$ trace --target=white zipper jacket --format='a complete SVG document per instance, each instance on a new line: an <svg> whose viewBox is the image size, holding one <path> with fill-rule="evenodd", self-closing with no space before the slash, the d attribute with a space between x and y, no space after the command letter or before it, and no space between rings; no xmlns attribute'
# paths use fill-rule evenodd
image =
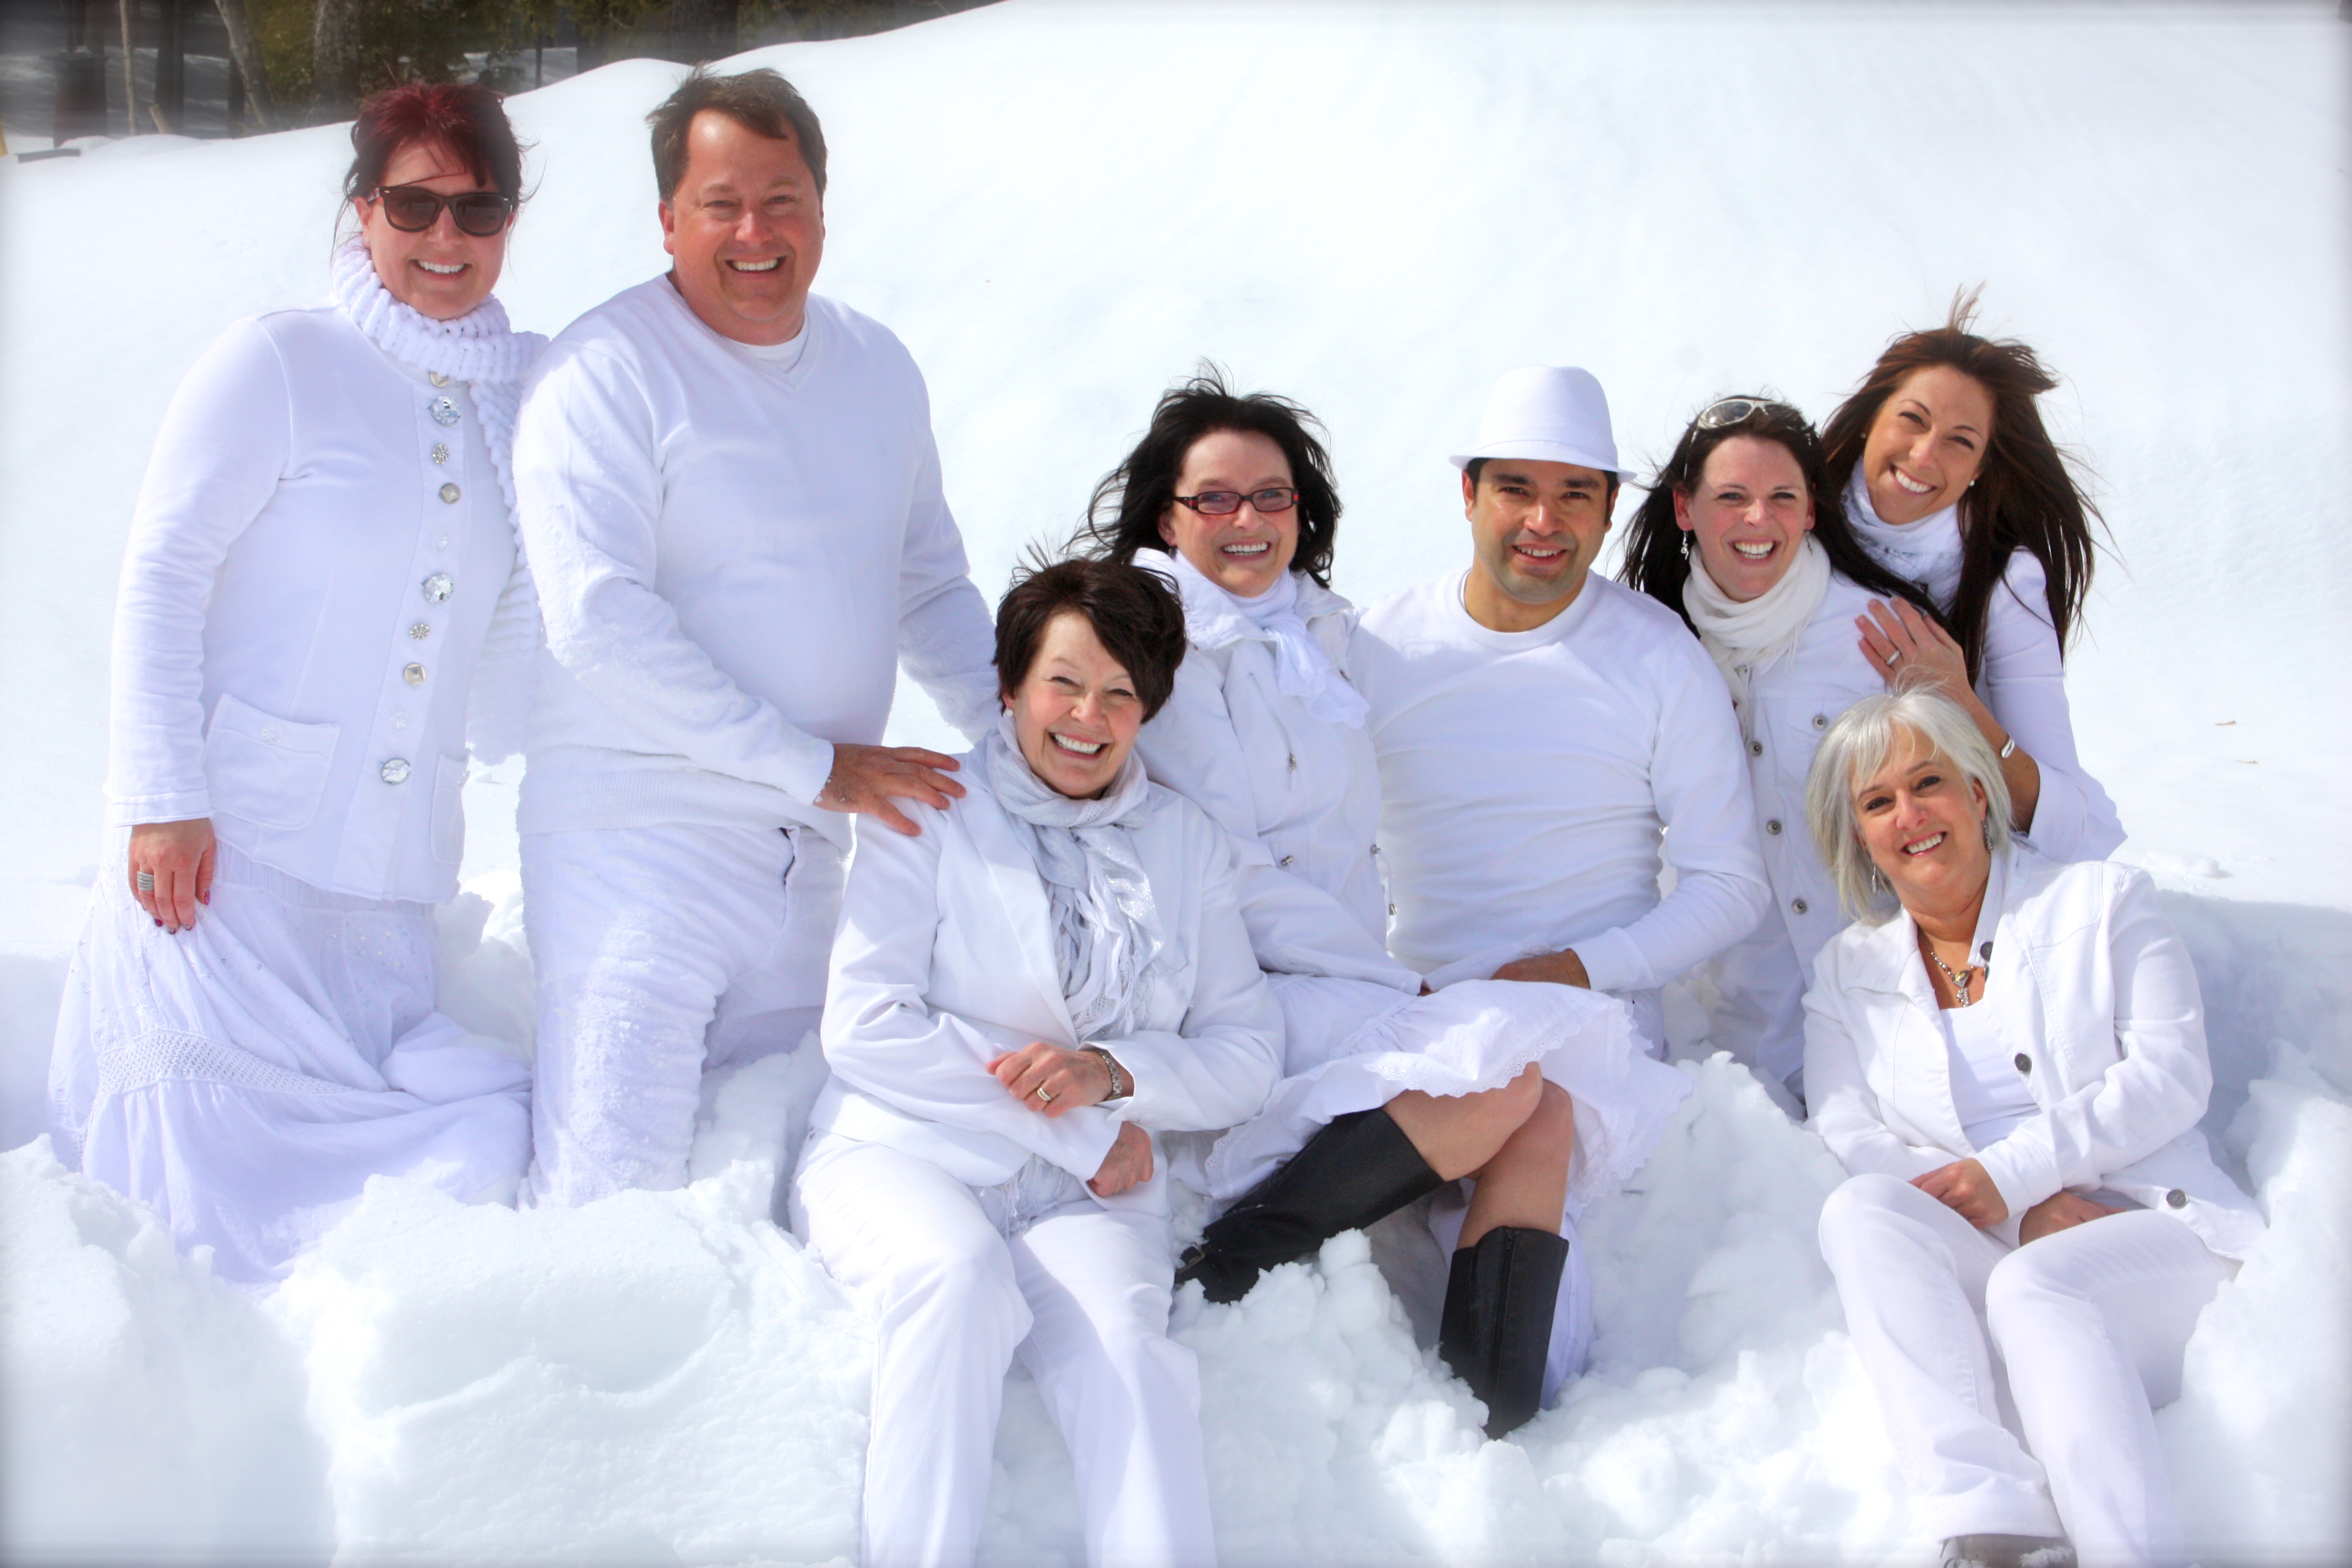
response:
<svg viewBox="0 0 2352 1568"><path fill-rule="evenodd" d="M974 1187L1003 1183L1039 1155L1083 1181L1095 1175L1125 1121L1155 1132L1223 1129L1255 1115L1276 1083L1283 1053L1281 1012L1255 962L1236 904L1229 837L1189 802L1157 785L1132 838L1150 881L1166 948L1147 973L1132 1014L1139 1026L1121 1039L1077 1040L1056 969L1047 895L1024 840L987 787L985 765L974 752L957 776L968 793L944 811L905 802L920 835L860 828L834 951L822 1039L832 1076L813 1113L812 1128L914 1153ZM1034 1042L1103 1045L1134 1079L1132 1097L1049 1119L1014 1100L983 1064ZM1165 1158L1155 1158L1154 1179L1105 1204L1166 1212Z"/></svg>
<svg viewBox="0 0 2352 1568"><path fill-rule="evenodd" d="M2109 862L2052 863L2021 845L1996 857L1975 941L1990 973L1982 994L2040 1113L1980 1150L1970 1144L1953 1105L1948 1052L1911 917L1901 910L1881 926L1852 924L1822 950L1807 997L1806 1080L1813 1126L1851 1173L1879 1172L1909 1179L1969 1156L1980 1161L2014 1218L2063 1188L2088 1194L2103 1187L2182 1220L2218 1254L2241 1258L2265 1225L2253 1204L2213 1162L2199 1127L2212 1085L2198 981L2187 949L2162 914L2146 873Z"/></svg>

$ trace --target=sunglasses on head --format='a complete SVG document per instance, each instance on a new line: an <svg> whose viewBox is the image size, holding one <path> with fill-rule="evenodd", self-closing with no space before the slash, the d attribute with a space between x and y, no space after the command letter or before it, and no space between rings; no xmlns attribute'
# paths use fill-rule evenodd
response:
<svg viewBox="0 0 2352 1568"><path fill-rule="evenodd" d="M446 206L457 231L475 237L494 237L506 226L517 205L515 199L495 191L474 191L446 196L419 185L378 186L370 196L379 204L387 222L397 230L413 234L431 229Z"/></svg>
<svg viewBox="0 0 2352 1568"><path fill-rule="evenodd" d="M1718 400L1699 412L1693 420L1694 427L1703 430L1715 430L1739 424L1758 416L1787 416L1801 424L1804 423L1801 413L1788 404L1760 397L1737 396Z"/></svg>

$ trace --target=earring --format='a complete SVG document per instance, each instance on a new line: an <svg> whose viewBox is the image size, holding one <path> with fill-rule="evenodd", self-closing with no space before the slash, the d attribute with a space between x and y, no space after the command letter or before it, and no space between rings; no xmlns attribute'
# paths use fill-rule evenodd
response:
<svg viewBox="0 0 2352 1568"><path fill-rule="evenodd" d="M1890 888L1883 872L1875 863L1871 862L1866 874L1867 886L1874 895L1883 897L1889 893Z"/></svg>
<svg viewBox="0 0 2352 1568"><path fill-rule="evenodd" d="M1981 821L1981 831L1985 847L1989 849L1993 846L1994 831L1989 812Z"/></svg>

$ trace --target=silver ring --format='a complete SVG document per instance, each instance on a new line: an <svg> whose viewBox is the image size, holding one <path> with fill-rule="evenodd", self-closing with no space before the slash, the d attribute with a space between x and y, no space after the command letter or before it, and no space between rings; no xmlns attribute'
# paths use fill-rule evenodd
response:
<svg viewBox="0 0 2352 1568"><path fill-rule="evenodd" d="M1903 657L1899 650L1893 650L1885 657L1885 662L1891 667L1900 663Z"/></svg>
<svg viewBox="0 0 2352 1568"><path fill-rule="evenodd" d="M1051 1103L1055 1098L1042 1084L1034 1092L1036 1098L1045 1103Z"/></svg>
<svg viewBox="0 0 2352 1568"><path fill-rule="evenodd" d="M142 870L136 874L135 884L139 892L151 893L154 891L155 885L152 872Z"/></svg>

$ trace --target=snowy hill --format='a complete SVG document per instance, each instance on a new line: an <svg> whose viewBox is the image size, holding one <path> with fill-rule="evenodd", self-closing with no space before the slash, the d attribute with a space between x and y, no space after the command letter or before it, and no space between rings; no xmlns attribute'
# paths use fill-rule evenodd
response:
<svg viewBox="0 0 2352 1568"><path fill-rule="evenodd" d="M1325 416L1347 505L1336 585L1361 601L1461 563L1467 542L1447 465L1496 371L1535 361L1590 365L1610 388L1621 445L1646 463L1711 395L1769 386L1823 416L1895 331L1937 321L1956 285L1984 282L1988 330L2028 338L2067 379L2048 412L2093 471L2113 536L2069 678L2081 742L2200 961L2219 1080L2207 1130L2263 1199L2274 1229L2199 1329L2183 1397L2160 1421L2193 1535L2212 1561L2352 1557L2352 823L2342 808L2352 755L2352 391L2344 137L2352 34L2333 7L1614 6L1527 4L1067 5L1009 3L884 37L760 51L817 105L834 151L823 289L893 325L929 374L946 475L985 593L1029 540L1060 538L1165 384L1207 355ZM865 1332L828 1282L762 1217L761 1193L789 1064L743 1075L713 1109L691 1188L561 1215L465 1209L387 1184L266 1304L221 1289L127 1205L63 1174L34 1139L62 965L99 857L108 620L129 510L162 407L194 354L232 319L321 293L347 140L331 127L227 144L148 138L72 161L0 166L0 1552L406 1559L546 1553L625 1563L819 1562L855 1554ZM1349 1238L1235 1309L1193 1309L1179 1331L1202 1356L1218 1527L1231 1562L1882 1560L1917 1549L1811 1233L1835 1164L1727 1065L1692 1063L1700 1088L1644 1178L1590 1217L1601 1330L1594 1373L1510 1444L1487 1445ZM661 266L642 118L677 70L631 61L512 100L536 184L501 291L519 325L547 331ZM520 1041L530 1019L514 883L510 764L469 789L468 895L443 921L455 1012ZM1008 1403L988 1554L1004 1563L1077 1558L1066 1457L1025 1382ZM910 693L894 731L941 733Z"/></svg>

